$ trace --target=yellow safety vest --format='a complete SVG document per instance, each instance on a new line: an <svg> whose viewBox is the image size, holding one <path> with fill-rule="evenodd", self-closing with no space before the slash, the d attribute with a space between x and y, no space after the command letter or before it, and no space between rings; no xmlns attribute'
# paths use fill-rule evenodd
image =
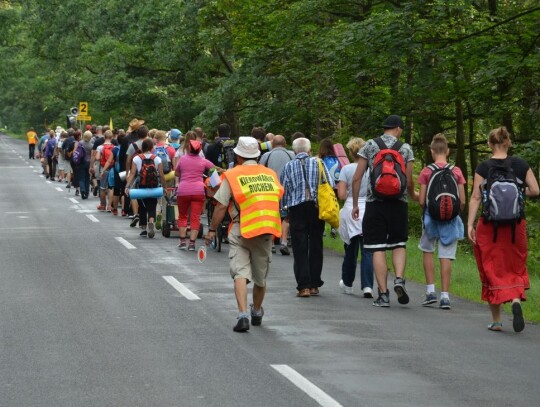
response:
<svg viewBox="0 0 540 407"><path fill-rule="evenodd" d="M224 173L225 177L229 183L234 200L237 203L240 215L240 232L242 237L246 238L250 238L265 234L270 234L277 237L281 237L281 221L279 207L279 203L284 191L274 171L261 165L240 165L229 170Z"/></svg>

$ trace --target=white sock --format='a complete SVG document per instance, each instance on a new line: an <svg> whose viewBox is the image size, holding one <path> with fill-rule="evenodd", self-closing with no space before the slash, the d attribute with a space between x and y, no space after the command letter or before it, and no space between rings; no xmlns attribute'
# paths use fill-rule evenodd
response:
<svg viewBox="0 0 540 407"><path fill-rule="evenodd" d="M435 293L435 284L430 284L426 285L427 289L426 288L427 293Z"/></svg>
<svg viewBox="0 0 540 407"><path fill-rule="evenodd" d="M447 292L441 292L440 298L443 299L449 299L449 293Z"/></svg>

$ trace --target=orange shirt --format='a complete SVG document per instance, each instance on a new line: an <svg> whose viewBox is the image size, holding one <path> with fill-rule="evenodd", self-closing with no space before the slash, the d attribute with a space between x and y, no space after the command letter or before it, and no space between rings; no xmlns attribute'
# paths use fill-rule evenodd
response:
<svg viewBox="0 0 540 407"><path fill-rule="evenodd" d="M26 133L26 135L28 140L28 144L36 144L37 137L37 133L34 131L31 130Z"/></svg>

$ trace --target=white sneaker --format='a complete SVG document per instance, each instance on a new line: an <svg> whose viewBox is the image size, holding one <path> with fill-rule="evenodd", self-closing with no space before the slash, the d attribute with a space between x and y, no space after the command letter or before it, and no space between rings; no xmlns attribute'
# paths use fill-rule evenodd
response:
<svg viewBox="0 0 540 407"><path fill-rule="evenodd" d="M343 291L344 294L348 294L349 295L353 294L353 287L349 287L344 284L343 280L341 280L340 279L339 286Z"/></svg>
<svg viewBox="0 0 540 407"><path fill-rule="evenodd" d="M372 288L368 287L365 287L363 290L363 294L364 298L373 298L373 292Z"/></svg>

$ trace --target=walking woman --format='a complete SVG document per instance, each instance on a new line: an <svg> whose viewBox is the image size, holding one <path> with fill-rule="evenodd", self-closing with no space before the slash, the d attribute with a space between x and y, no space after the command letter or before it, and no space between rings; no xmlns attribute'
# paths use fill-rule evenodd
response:
<svg viewBox="0 0 540 407"><path fill-rule="evenodd" d="M492 315L492 320L487 329L494 331L502 331L501 305L512 301L513 328L515 332L521 332L525 326L521 305L521 301L526 301L525 290L529 289L529 279L526 266L528 250L527 246L526 223L523 212L520 220L510 223L495 222L489 219L493 216L486 209L486 205L490 200L486 198L489 193L494 199L495 183L491 183L495 178L495 172L503 173L509 166L508 173L512 173L517 180L519 192L524 196L533 197L539 194L538 182L528 164L522 159L508 155L508 151L511 146L510 134L504 126L490 131L488 144L493 153L491 158L479 164L475 172L473 189L468 213L468 236L474 245L474 251L482 285L482 300L488 302ZM481 203L485 206L481 218L474 227L476 216ZM503 198L499 200L498 205L501 209L506 206ZM500 197L505 197L501 191Z"/></svg>
<svg viewBox="0 0 540 407"><path fill-rule="evenodd" d="M163 166L160 158L152 154L154 146L152 139L145 138L142 144L141 149L142 153L134 156L125 189L127 195L129 195L129 190L136 175L138 179L138 188L144 189L147 188L155 188L161 185L165 185L165 178L163 170ZM158 198L144 198L137 200L139 207L139 227L144 230L140 234L141 237L153 238L155 235L155 226L156 210Z"/></svg>
<svg viewBox="0 0 540 407"><path fill-rule="evenodd" d="M373 253L364 249L362 230L362 221L365 210L368 184L369 184L369 170L365 172L359 193L359 200L360 216L358 220L352 219L352 179L356 170L359 158L358 153L365 144L364 140L360 138L352 138L347 144L350 155L353 159L353 163L344 166L341 170L339 177L339 181L337 185L338 198L345 201L343 207L340 211L340 223L338 231L342 240L343 240L345 253L342 265L342 278L339 285L345 294L353 294L353 282L355 279L357 259L361 251L360 274L361 289L365 298L372 298L373 280Z"/></svg>
<svg viewBox="0 0 540 407"><path fill-rule="evenodd" d="M82 140L77 141L74 147L74 151L78 146L80 142L84 150L84 158L81 162L78 167L78 176L80 189L81 199L88 199L90 190L90 171L89 173L91 156L92 146L91 140L93 136L91 132L87 130L83 133ZM75 173L75 167L74 170Z"/></svg>
<svg viewBox="0 0 540 407"><path fill-rule="evenodd" d="M179 176L179 184L177 188L178 222L180 238L180 242L178 247L183 250L195 251L195 242L200 226L200 217L205 200L205 192L203 178L204 172L212 168L218 169L212 162L200 156L202 145L199 141L195 140L195 132L189 131L185 138L189 140L187 145L186 154L181 156L175 169L176 176ZM187 243L187 223L189 210L190 212L190 230L189 246Z"/></svg>

